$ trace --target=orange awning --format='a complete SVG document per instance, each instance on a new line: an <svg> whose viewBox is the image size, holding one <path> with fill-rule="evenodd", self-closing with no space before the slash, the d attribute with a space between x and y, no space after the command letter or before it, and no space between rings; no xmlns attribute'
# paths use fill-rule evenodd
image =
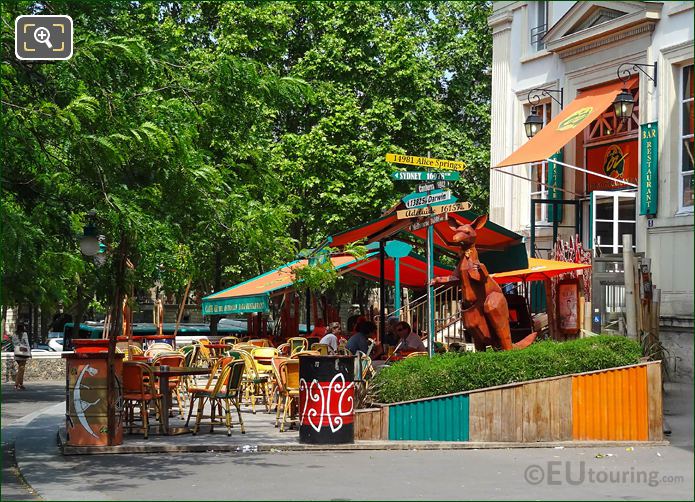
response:
<svg viewBox="0 0 695 502"><path fill-rule="evenodd" d="M584 91L570 103L532 138L495 167L502 167L542 161L549 158L568 143L604 112L613 102L618 93L625 87L629 88L633 83L630 79L627 83L619 82Z"/></svg>
<svg viewBox="0 0 695 502"><path fill-rule="evenodd" d="M578 263L564 262L559 261L534 258L528 258L529 268L506 272L491 274L497 283L502 284L529 281L527 282L549 279L561 274L591 268L591 265Z"/></svg>
<svg viewBox="0 0 695 502"><path fill-rule="evenodd" d="M297 268L305 267L308 263L306 259L291 262L254 278L208 296L203 299L203 315L222 315L249 312L268 312L270 297L293 286L294 272ZM350 272L377 282L380 277L380 266L378 252L371 252L359 260L349 255L337 255L331 256L332 265L343 273ZM403 287L414 288L423 288L427 283L427 261L425 257L413 253L400 259L400 282ZM386 258L384 278L387 283L395 283L395 266L393 258ZM435 276L451 275L452 268L435 261L434 268Z"/></svg>

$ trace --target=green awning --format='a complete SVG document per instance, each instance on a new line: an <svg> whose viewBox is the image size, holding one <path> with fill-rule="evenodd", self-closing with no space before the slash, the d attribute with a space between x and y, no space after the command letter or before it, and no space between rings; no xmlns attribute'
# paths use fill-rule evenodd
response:
<svg viewBox="0 0 695 502"><path fill-rule="evenodd" d="M258 295L241 297L225 298L217 300L212 300L204 299L202 307L203 315L221 315L245 313L261 312L265 313L269 312L269 294L266 293Z"/></svg>

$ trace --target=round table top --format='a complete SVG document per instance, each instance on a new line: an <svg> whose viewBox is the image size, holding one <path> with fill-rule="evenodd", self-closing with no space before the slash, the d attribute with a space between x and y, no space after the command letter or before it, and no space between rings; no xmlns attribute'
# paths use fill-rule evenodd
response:
<svg viewBox="0 0 695 502"><path fill-rule="evenodd" d="M180 376L189 375L200 375L211 374L211 368L189 367L178 367L158 366L154 366L153 369L153 374L157 376L170 375Z"/></svg>

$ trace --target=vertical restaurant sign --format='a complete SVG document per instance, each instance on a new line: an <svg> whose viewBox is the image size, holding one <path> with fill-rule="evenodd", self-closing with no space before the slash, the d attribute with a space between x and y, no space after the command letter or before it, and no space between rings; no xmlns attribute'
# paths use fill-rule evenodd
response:
<svg viewBox="0 0 695 502"><path fill-rule="evenodd" d="M554 162L548 162L547 183L548 199L563 199L563 193L561 189L563 188L563 167ZM561 205L557 205L549 204L548 209L548 222L555 222L553 221L562 222L563 206ZM549 158L552 160L563 161L563 150L561 149Z"/></svg>
<svg viewBox="0 0 695 502"><path fill-rule="evenodd" d="M658 131L657 122L641 124L640 133L641 148L640 169L641 173L640 180L640 215L656 215L658 204Z"/></svg>
<svg viewBox="0 0 695 502"><path fill-rule="evenodd" d="M638 185L638 142L636 138L592 147L587 147L586 152L587 170L595 172L616 179L612 181L598 176L587 175L587 191L624 189L628 186L617 180L631 183Z"/></svg>

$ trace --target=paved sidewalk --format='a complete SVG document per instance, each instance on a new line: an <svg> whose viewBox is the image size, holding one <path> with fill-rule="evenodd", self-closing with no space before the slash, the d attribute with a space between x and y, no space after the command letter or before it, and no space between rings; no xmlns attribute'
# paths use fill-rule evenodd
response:
<svg viewBox="0 0 695 502"><path fill-rule="evenodd" d="M11 382L2 384L2 405L1 409L2 423L2 493L0 500L41 500L20 473L16 462L15 441L17 434L23 431L33 419L39 416L46 410L64 401L65 392L64 382L48 381L25 382L27 389L23 391L17 391Z"/></svg>
<svg viewBox="0 0 695 502"><path fill-rule="evenodd" d="M524 480L524 467L530 464L544 465L545 459L555 458L576 464L579 459L592 459L592 463L616 469L657 467L661 472L685 477L685 484L659 488L664 491L641 490L639 486L605 488L605 494L625 498L660 498L659 493L670 499L692 499L693 440L692 405L692 385L667 384L664 413L672 428L671 446L653 447L635 447L634 451L619 447L550 449L546 448L425 452L422 443L403 446L409 451L388 451L318 452L308 451L282 452L272 446L262 453L253 448L261 440L270 445L298 444L296 430L280 434L272 425L275 417L262 412L244 415L249 432L242 436L237 425L230 439L222 427L212 435L204 431L197 437L189 435L166 438L154 436L146 442L138 436L126 436L129 443L199 442L204 445L212 440L241 446L237 453L201 452L183 456L170 453L143 455L90 455L62 456L59 451L56 432L64 420L64 389L62 383L47 383L38 390L33 388L19 395L3 391L3 440L15 441L18 466L26 480L36 491L35 495L20 484L14 486L5 472L2 490L2 500L39 500L36 494L47 500L118 500L143 498L155 485L165 499L202 499L255 498L278 499L302 499L325 498L330 492L320 492L321 483L308 486L302 481L304 468L312 468L312 478L326 476L334 480L333 492L344 493L338 498L361 499L413 499L418 493L425 498L455 499L488 497L497 498L516 498L591 497L591 486L563 486L564 492L554 492L548 486L534 487ZM435 479L422 478L418 486L394 485L387 496L369 491L370 486L379 486L379 480L397 465L404 473L406 469L449 470L465 465L462 475L467 477L466 487L474 487L472 491L459 492L454 478ZM211 464L221 473L234 468L234 479L245 479L234 494L222 491L213 483L208 485L198 480L209 477ZM263 481L271 472L285 480L283 487L272 488ZM508 484L496 485L495 481L505 471L514 477ZM490 493L479 491L484 486L502 486L502 492ZM342 479L364 479L360 486L346 486ZM340 478L335 478L333 464L342 465ZM262 437L257 429L262 426L271 433ZM331 464L319 469L317 464L329 459ZM598 459L597 453L612 455L607 459ZM39 401L32 403L32 391Z"/></svg>

